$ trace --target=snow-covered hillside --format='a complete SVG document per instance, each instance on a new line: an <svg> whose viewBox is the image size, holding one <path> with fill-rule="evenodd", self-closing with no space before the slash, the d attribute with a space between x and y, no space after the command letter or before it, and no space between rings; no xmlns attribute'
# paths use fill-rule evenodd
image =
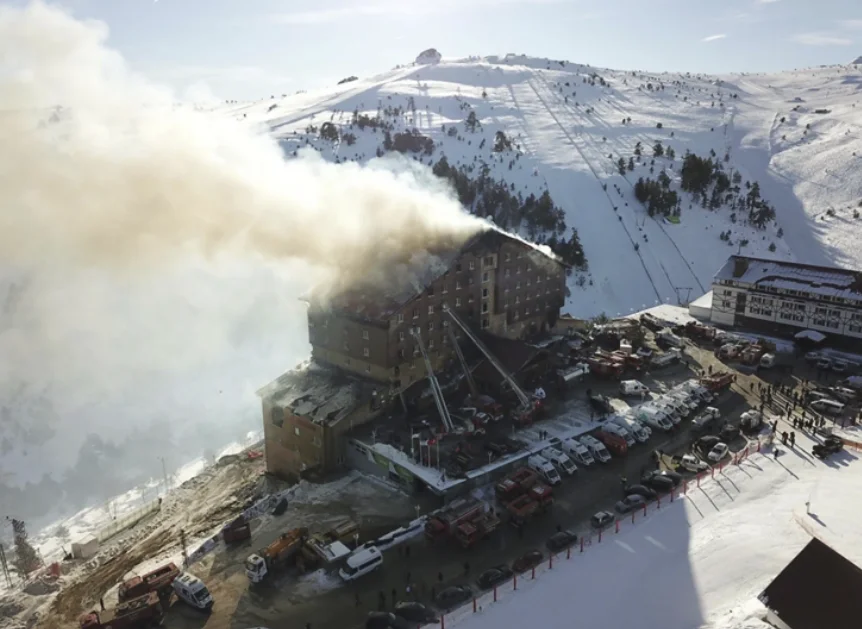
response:
<svg viewBox="0 0 862 629"><path fill-rule="evenodd" d="M247 103L230 102L216 110L244 124L257 125L280 140L288 156L307 145L331 161L367 161L400 144L408 157L434 167L443 157L451 172L463 167L468 180L502 181L519 203L474 197L472 209L528 236L547 239L562 227L546 217L532 218L518 204L529 196L549 192L553 203L562 210L566 229L556 236L568 241L570 227L577 229L588 267L572 274L566 311L583 316L625 313L654 304L685 302L709 290L711 277L730 253L738 252L860 267L862 254L851 246L862 234L855 209L862 195L862 178L856 165L862 150L856 125L859 77L852 66L802 70L775 75L703 76L616 71L517 55L404 66L377 76L353 81L328 89ZM682 163L687 151L720 165L731 186L716 198L715 210L680 189ZM666 190L678 192L678 218L651 217L633 193L638 178L657 179L663 170L670 177ZM754 209L738 206L756 182L760 197L776 214L760 228L751 224ZM657 141L664 155L654 156Z"/></svg>

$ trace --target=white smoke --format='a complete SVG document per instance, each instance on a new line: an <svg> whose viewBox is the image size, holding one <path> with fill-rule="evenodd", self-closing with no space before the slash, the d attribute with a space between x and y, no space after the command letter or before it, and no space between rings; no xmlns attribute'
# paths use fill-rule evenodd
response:
<svg viewBox="0 0 862 629"><path fill-rule="evenodd" d="M232 121L176 105L171 93L129 70L119 55L105 47L107 29L103 24L79 21L58 9L37 1L23 9L0 8L0 412L0 475L19 483L76 462L86 433L94 432L111 441L145 433L156 421L169 449L197 454L208 439L220 438L225 426L257 427L260 411L252 391L300 360L308 351L303 305L296 298L313 284L324 283L333 290L360 281L381 281L422 252L453 246L482 227L425 173L384 161L369 166L329 164L313 154L286 161L279 146L268 137L251 134ZM21 443L51 443L31 448Z"/></svg>

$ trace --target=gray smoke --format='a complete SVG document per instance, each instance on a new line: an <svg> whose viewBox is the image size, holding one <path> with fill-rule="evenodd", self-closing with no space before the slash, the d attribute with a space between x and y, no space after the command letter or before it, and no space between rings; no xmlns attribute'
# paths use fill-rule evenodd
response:
<svg viewBox="0 0 862 629"><path fill-rule="evenodd" d="M423 253L458 244L482 228L427 171L385 160L367 166L330 164L311 154L287 161L273 139L248 132L229 119L176 104L171 93L128 70L121 57L104 45L108 30L102 24L79 21L58 9L36 2L22 9L0 8L0 399L0 482L18 483L83 462L80 449L90 432L117 443L159 432L180 464L181 451L197 455L209 440L226 438L225 426L258 428L260 412L252 392L308 353L303 307L296 299L312 285L323 284L333 291L357 282L388 281L393 270L408 268ZM147 450L142 466L157 454Z"/></svg>

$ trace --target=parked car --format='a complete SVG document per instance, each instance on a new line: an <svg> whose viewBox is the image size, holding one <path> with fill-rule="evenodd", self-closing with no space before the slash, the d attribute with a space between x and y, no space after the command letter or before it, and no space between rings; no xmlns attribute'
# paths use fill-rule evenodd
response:
<svg viewBox="0 0 862 629"><path fill-rule="evenodd" d="M391 612L377 611L373 611L368 614L365 625L365 629L412 629L412 624L402 617L397 616Z"/></svg>
<svg viewBox="0 0 862 629"><path fill-rule="evenodd" d="M823 443L815 444L812 448L812 454L821 459L825 459L830 455L838 452L842 450L844 445L842 441L838 438L829 436L825 439Z"/></svg>
<svg viewBox="0 0 862 629"><path fill-rule="evenodd" d="M416 623L432 623L439 621L438 615L432 610L421 603L413 601L404 601L396 604L393 610L394 614L408 621Z"/></svg>
<svg viewBox="0 0 862 629"><path fill-rule="evenodd" d="M718 409L714 407L708 407L697 415L692 422L691 430L703 432L710 429L715 426L720 418L720 413Z"/></svg>
<svg viewBox="0 0 862 629"><path fill-rule="evenodd" d="M599 414L608 414L613 412L614 408L610 400L607 396L599 394L589 394L589 403Z"/></svg>
<svg viewBox="0 0 862 629"><path fill-rule="evenodd" d="M690 472L699 473L708 469L709 469L709 465L704 461L691 454L684 454L680 462L680 467Z"/></svg>
<svg viewBox="0 0 862 629"><path fill-rule="evenodd" d="M504 564L489 569L483 572L477 579L477 585L482 589L489 589L507 581L513 577L513 570Z"/></svg>
<svg viewBox="0 0 862 629"><path fill-rule="evenodd" d="M630 496L635 495L640 496L647 500L654 499L657 495L656 491L642 484L633 484L624 488L624 492L626 496Z"/></svg>
<svg viewBox="0 0 862 629"><path fill-rule="evenodd" d="M576 543L578 539L577 535L574 531L568 530L563 530L556 533L549 538L546 543L546 546L549 551L553 553L559 552L568 548Z"/></svg>
<svg viewBox="0 0 862 629"><path fill-rule="evenodd" d="M615 504L615 510L621 514L626 514L636 509L641 508L647 502L645 498L636 494L632 494L621 500Z"/></svg>
<svg viewBox="0 0 862 629"><path fill-rule="evenodd" d="M473 594L472 590L467 585L454 585L445 588L436 595L435 602L436 605L444 609L448 609L456 606L472 598Z"/></svg>
<svg viewBox="0 0 862 629"><path fill-rule="evenodd" d="M740 434L740 427L730 424L724 425L719 433L719 438L724 442L730 442L738 438Z"/></svg>
<svg viewBox="0 0 862 629"><path fill-rule="evenodd" d="M709 435L707 435L696 440L692 448L705 456L715 445L721 441L720 437Z"/></svg>
<svg viewBox="0 0 862 629"><path fill-rule="evenodd" d="M596 529L601 529L612 524L615 520L615 515L608 511L599 511L591 517L591 526Z"/></svg>
<svg viewBox="0 0 862 629"><path fill-rule="evenodd" d="M708 455L708 459L714 462L719 462L728 455L729 449L726 443L723 442L719 442L711 449Z"/></svg>
<svg viewBox="0 0 862 629"><path fill-rule="evenodd" d="M542 552L537 549L534 549L527 552L516 560L513 564L513 568L516 573L524 572L533 568L540 564L544 557Z"/></svg>
<svg viewBox="0 0 862 629"><path fill-rule="evenodd" d="M675 486L674 481L670 478L657 472L652 472L644 476L641 480L642 483L658 492L667 492L672 490Z"/></svg>

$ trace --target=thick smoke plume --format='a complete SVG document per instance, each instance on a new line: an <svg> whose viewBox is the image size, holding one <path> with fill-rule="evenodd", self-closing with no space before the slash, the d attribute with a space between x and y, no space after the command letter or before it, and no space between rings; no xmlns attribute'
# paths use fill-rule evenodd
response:
<svg viewBox="0 0 862 629"><path fill-rule="evenodd" d="M383 281L427 252L456 245L483 227L425 172L383 160L369 166L328 164L314 154L287 161L275 140L246 131L232 121L176 104L172 94L131 72L120 56L106 47L107 30L103 24L82 22L61 11L38 2L23 9L0 8L0 392L1 484L32 479L35 471L87 466L81 443L107 457L115 440L135 438L141 444L154 421L173 446L193 453L221 421L257 427L259 411L250 392L307 352L302 306L294 301L314 281L335 291L358 282ZM36 459L20 443L56 445L52 455ZM94 446L88 433L101 434Z"/></svg>

